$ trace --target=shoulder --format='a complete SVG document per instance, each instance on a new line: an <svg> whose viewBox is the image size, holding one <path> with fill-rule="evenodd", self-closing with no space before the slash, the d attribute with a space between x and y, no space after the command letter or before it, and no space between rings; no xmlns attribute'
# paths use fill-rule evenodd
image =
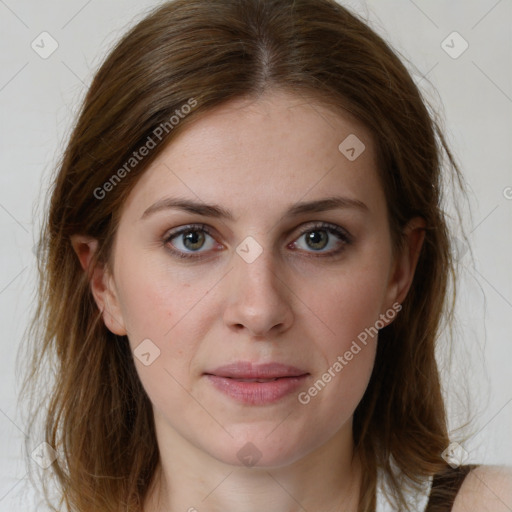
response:
<svg viewBox="0 0 512 512"><path fill-rule="evenodd" d="M512 467L496 466L487 466L483 465L474 469L467 475L455 500L453 507L452 512L508 512L512 511Z"/></svg>

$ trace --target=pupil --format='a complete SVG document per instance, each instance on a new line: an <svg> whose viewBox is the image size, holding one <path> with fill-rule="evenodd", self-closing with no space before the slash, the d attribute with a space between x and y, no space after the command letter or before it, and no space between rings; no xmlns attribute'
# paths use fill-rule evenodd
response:
<svg viewBox="0 0 512 512"><path fill-rule="evenodd" d="M328 234L324 231L313 231L308 234L307 238L307 242L310 247L317 250L325 247L327 243L328 239Z"/></svg>
<svg viewBox="0 0 512 512"><path fill-rule="evenodd" d="M184 234L184 244L187 248L191 250L198 249L203 245L204 241L204 234L198 231L190 231Z"/></svg>

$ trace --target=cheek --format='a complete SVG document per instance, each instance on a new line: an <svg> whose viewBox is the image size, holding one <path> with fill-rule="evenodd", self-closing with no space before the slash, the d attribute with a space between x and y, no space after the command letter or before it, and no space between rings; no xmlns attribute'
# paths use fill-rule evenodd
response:
<svg viewBox="0 0 512 512"><path fill-rule="evenodd" d="M170 374L187 387L190 377L189 372L200 343L215 317L215 306L212 302L209 291L214 287L217 278L212 273L192 282L189 274L170 267L160 258L152 258L142 252L137 256L136 251L132 251L130 257L124 259L117 272L121 313L127 328L129 341L133 352L137 356L137 347L145 340L150 340L158 357L151 365L151 372L135 358L138 372L145 387L154 380L157 386L159 379L169 380Z"/></svg>
<svg viewBox="0 0 512 512"><path fill-rule="evenodd" d="M370 264L365 265L359 260L357 265L349 266L330 279L321 279L317 276L316 283L322 282L324 287L313 294L309 293L310 301L308 305L313 313L322 322L314 321L321 330L312 330L311 313L303 317L304 329L310 332L310 339L315 340L317 352L321 354L321 363L311 387L306 390L302 403L309 404L321 414L320 410L331 410L333 424L347 419L353 412L363 395L373 369L379 330L382 326L379 320L383 311L387 280L387 268L383 262L374 261ZM315 284L311 282L303 282L302 295Z"/></svg>
<svg viewBox="0 0 512 512"><path fill-rule="evenodd" d="M332 294L330 301L323 302L324 321L329 327L329 334L325 336L315 336L316 352L321 355L321 362L317 367L317 372L307 388L298 396L299 403L308 409L307 416L321 419L324 429L332 435L351 418L364 394L373 370L377 345L378 333L375 324L378 318L380 301L377 296L368 296L373 288L345 286L342 290Z"/></svg>
<svg viewBox="0 0 512 512"><path fill-rule="evenodd" d="M153 337L162 342L170 337L179 323L191 310L200 297L202 290L191 286L176 269L171 269L162 257L141 251L137 251L133 249L125 252L130 255L120 260L117 273L118 288L121 311L129 334L135 341L141 337Z"/></svg>
<svg viewBox="0 0 512 512"><path fill-rule="evenodd" d="M128 251L129 257L124 257L118 266L116 277L120 311L127 330L129 342L134 355L137 369L144 384L147 379L154 378L157 368L163 369L162 361L169 350L180 351L178 347L174 348L168 342L175 329L175 325L183 314L181 310L185 301L183 300L184 290L182 286L179 292L169 278L165 278L162 271L151 259L133 251ZM140 347L145 347L143 354L150 353L151 357L138 358ZM141 363L147 363L149 358L152 363L147 366Z"/></svg>
<svg viewBox="0 0 512 512"><path fill-rule="evenodd" d="M138 269L134 271L128 272L121 276L122 287L120 287L121 305L122 314L126 324L129 338L136 342L139 337L161 339L164 334L171 329L179 316L179 306L180 302L176 292L168 283L161 279L158 273L151 269L144 269L140 267L129 267Z"/></svg>
<svg viewBox="0 0 512 512"><path fill-rule="evenodd" d="M158 410L180 410L190 402L190 396L186 390L189 386L190 370L197 347L195 340L199 339L193 330L202 327L190 321L195 305L200 298L201 291L196 291L187 283L180 283L158 264L151 265L149 258L133 259L119 270L120 293L122 314L127 327L129 343L133 354L137 373L144 388L154 407ZM186 337L184 330L187 326Z"/></svg>
<svg viewBox="0 0 512 512"><path fill-rule="evenodd" d="M352 340L367 329L374 326L385 305L387 278L387 271L379 266L355 266L350 268L344 269L328 279L318 279L302 280L300 296L307 298L307 304L314 316L321 320L323 336L318 337L320 342L329 348L330 353L348 349ZM322 282L321 288L317 285ZM316 290L313 294L310 290Z"/></svg>

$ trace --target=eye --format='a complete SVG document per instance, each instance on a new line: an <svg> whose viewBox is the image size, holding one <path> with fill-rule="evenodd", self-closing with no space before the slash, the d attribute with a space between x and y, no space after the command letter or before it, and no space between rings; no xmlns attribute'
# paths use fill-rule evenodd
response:
<svg viewBox="0 0 512 512"><path fill-rule="evenodd" d="M168 234L165 239L165 242L174 253L183 258L194 257L194 253L203 253L213 249L220 245L211 235L207 227L203 225L194 226L193 224L189 226L185 226Z"/></svg>
<svg viewBox="0 0 512 512"><path fill-rule="evenodd" d="M326 256L337 254L343 250L345 246L352 242L350 235L342 228L333 224L321 223L311 227L305 231L291 244L291 248L303 250L308 252L319 253Z"/></svg>
<svg viewBox="0 0 512 512"><path fill-rule="evenodd" d="M297 239L287 246L293 250L297 249L316 256L328 257L337 255L344 250L345 246L352 243L352 237L346 230L334 224L321 222L313 225L303 231ZM202 224L183 226L172 231L164 237L163 243L174 255L180 258L195 258L206 257L209 251L223 249L223 245L214 238L208 226Z"/></svg>

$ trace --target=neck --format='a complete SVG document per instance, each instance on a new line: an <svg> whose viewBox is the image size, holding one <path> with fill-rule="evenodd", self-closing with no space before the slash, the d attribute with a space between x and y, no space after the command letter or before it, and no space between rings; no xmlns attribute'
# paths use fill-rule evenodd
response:
<svg viewBox="0 0 512 512"><path fill-rule="evenodd" d="M341 429L329 441L312 452L288 464L277 467L250 467L229 465L222 462L194 446L181 436L171 436L165 431L165 443L161 440L162 426L157 424L157 440L159 437L160 462L144 507L144 512L237 512L241 510L245 512L302 512L314 510L324 512L357 512L361 474L360 459L353 449L352 432L350 427Z"/></svg>

